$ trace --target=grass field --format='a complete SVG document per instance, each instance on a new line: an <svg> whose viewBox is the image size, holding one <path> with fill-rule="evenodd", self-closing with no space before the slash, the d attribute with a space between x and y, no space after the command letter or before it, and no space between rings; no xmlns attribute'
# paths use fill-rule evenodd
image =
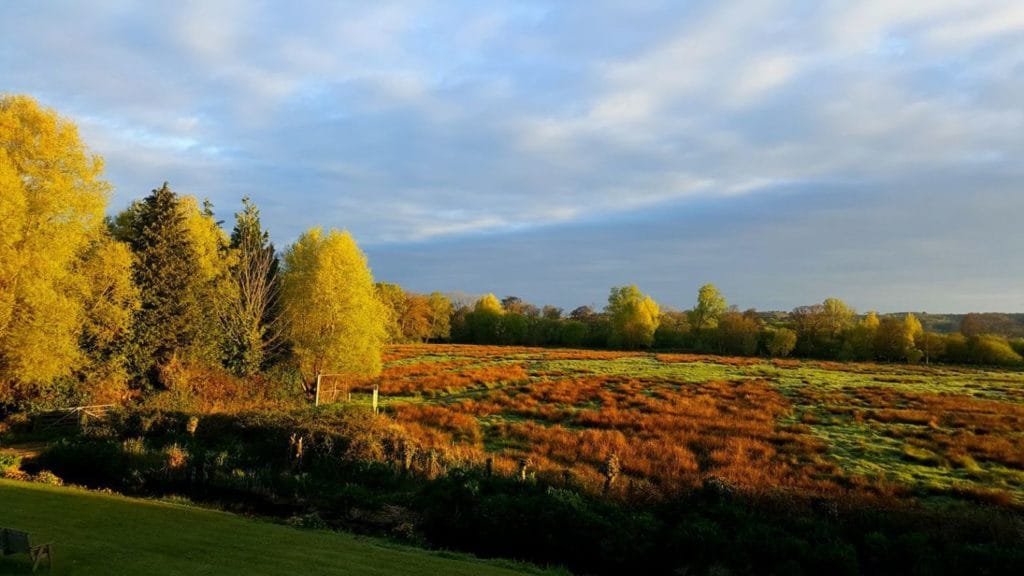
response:
<svg viewBox="0 0 1024 576"><path fill-rule="evenodd" d="M298 529L209 510L89 492L77 489L0 480L0 526L29 530L35 542L55 541L56 566L53 574L80 575L181 575L334 574L357 575L419 574L508 575L520 573L516 568L450 555L399 547L340 533ZM30 574L31 568L27 555L0 558L0 574Z"/></svg>
<svg viewBox="0 0 1024 576"><path fill-rule="evenodd" d="M514 475L521 460L530 458L532 472L556 482L563 479L597 492L604 485L603 466L612 453L620 459L623 474L616 484L618 491L658 496L693 487L713 476L745 492L781 489L836 496L865 494L886 498L912 498L931 504L981 501L1014 507L1024 503L1024 372L951 367L863 364L665 354L472 346L413 345L390 348L384 373L378 380L385 407L425 445L471 461L492 458L495 469Z"/></svg>

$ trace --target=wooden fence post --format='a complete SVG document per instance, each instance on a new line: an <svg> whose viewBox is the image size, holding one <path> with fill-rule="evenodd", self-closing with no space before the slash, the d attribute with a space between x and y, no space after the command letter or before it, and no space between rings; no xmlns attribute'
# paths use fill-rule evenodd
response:
<svg viewBox="0 0 1024 576"><path fill-rule="evenodd" d="M321 374L317 373L316 381L315 396L315 406L319 406L320 400Z"/></svg>

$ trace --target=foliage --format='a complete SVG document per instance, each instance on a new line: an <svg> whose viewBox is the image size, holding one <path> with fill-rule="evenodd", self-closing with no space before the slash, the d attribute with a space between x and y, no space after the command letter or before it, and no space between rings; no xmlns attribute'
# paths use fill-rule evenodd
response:
<svg viewBox="0 0 1024 576"><path fill-rule="evenodd" d="M716 327L720 316L726 311L728 306L724 297L713 284L705 284L699 289L697 303L690 315L690 323L695 331L699 331L704 329Z"/></svg>
<svg viewBox="0 0 1024 576"><path fill-rule="evenodd" d="M619 288L612 288L606 309L611 325L611 331L609 335L609 345L613 347L634 348L651 346L654 340L654 335L659 323L660 310L654 300L641 292L637 286L632 285Z"/></svg>
<svg viewBox="0 0 1024 576"><path fill-rule="evenodd" d="M676 311L667 311L662 313L659 324L654 336L654 346L663 349L681 349L687 347L690 341L690 328L688 314Z"/></svg>
<svg viewBox="0 0 1024 576"><path fill-rule="evenodd" d="M424 342L428 340L439 340L448 338L450 334L451 318L453 312L450 300L438 292L424 295L404 291L398 284L376 283L377 296L382 302L388 312L387 332L389 342Z"/></svg>
<svg viewBox="0 0 1024 576"><path fill-rule="evenodd" d="M910 360L915 361L920 356L914 344L923 332L920 324L912 314L908 314L902 320L893 316L886 316L880 320L875 337L875 354L879 359L891 361Z"/></svg>
<svg viewBox="0 0 1024 576"><path fill-rule="evenodd" d="M287 329L307 393L312 393L316 377L319 373L342 373L357 376L375 375L381 370L380 356L386 335L387 312L375 294L372 276L365 257L349 234L332 229L325 234L320 228L314 228L301 235L285 252L282 291Z"/></svg>
<svg viewBox="0 0 1024 576"><path fill-rule="evenodd" d="M449 299L439 292L433 292L428 297L428 303L430 311L430 320L429 339L442 340L450 337L451 327L451 317L453 313L453 304Z"/></svg>
<svg viewBox="0 0 1024 576"><path fill-rule="evenodd" d="M798 334L797 350L800 354L813 357L836 358L840 355L843 345L842 337L849 327L855 314L843 301L837 298L828 298L821 304L796 308L792 313L793 328Z"/></svg>
<svg viewBox="0 0 1024 576"><path fill-rule="evenodd" d="M1004 338L992 335L978 335L969 338L968 343L970 359L973 363L988 365L1014 365L1024 363L1024 358L1009 345Z"/></svg>
<svg viewBox="0 0 1024 576"><path fill-rule="evenodd" d="M797 339L797 333L787 328L779 328L771 331L769 334L766 348L769 355L775 357L786 357L792 352L796 345Z"/></svg>
<svg viewBox="0 0 1024 576"><path fill-rule="evenodd" d="M226 264L226 239L208 211L201 211L194 198L179 196L165 183L141 201L137 201L117 216L112 226L115 236L129 245L134 253L133 278L141 293L141 306L133 325L134 340L130 358L135 376L151 384L157 384L155 376L159 366L177 357L199 362L218 363L222 356L223 332L221 322L233 294Z"/></svg>
<svg viewBox="0 0 1024 576"><path fill-rule="evenodd" d="M90 284L96 271L93 258L104 258L116 251L103 236L103 212L111 187L102 177L103 160L87 151L74 124L25 96L4 96L0 98L0 280L0 403L30 399L41 394L41 387L61 377L69 376L86 361L79 340L100 336L104 325L116 332L121 316L131 308L130 298L105 300L96 310L88 309L88 304L98 302L95 287ZM116 267L106 277L119 285ZM95 331L85 334L85 328Z"/></svg>
<svg viewBox="0 0 1024 576"><path fill-rule="evenodd" d="M268 234L262 227L258 209L248 197L242 199L242 211L235 214L235 223L230 240L230 248L234 253L230 265L230 276L234 286L234 292L223 312L226 337L226 364L239 374L250 376L254 375L267 365L268 357L273 358L282 347L281 304L280 299L279 262Z"/></svg>
<svg viewBox="0 0 1024 576"><path fill-rule="evenodd" d="M402 319L405 314L408 305L406 293L398 284L379 282L375 284L376 296L383 305L387 316L386 323L387 341L391 343L402 343L407 341L402 328Z"/></svg>
<svg viewBox="0 0 1024 576"><path fill-rule="evenodd" d="M753 310L741 314L735 311L728 312L720 316L718 328L719 351L729 355L755 356L758 351L761 322Z"/></svg>

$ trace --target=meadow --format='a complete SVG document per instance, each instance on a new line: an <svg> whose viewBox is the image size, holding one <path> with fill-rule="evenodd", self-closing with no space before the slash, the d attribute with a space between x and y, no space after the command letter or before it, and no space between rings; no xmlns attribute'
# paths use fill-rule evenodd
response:
<svg viewBox="0 0 1024 576"><path fill-rule="evenodd" d="M489 464L497 473L513 476L524 473L557 485L568 484L586 491L627 499L664 499L713 482L746 494L789 493L842 500L897 500L944 506L980 502L1014 508L1024 504L1024 372L957 367L868 364L651 353L448 345L410 345L389 347L382 376L353 388L357 402L371 385L378 384L384 407L416 441L420 450L436 450L455 460ZM619 473L609 480L609 461L614 455Z"/></svg>
<svg viewBox="0 0 1024 576"><path fill-rule="evenodd" d="M381 376L360 380L324 379L326 398L340 401L321 406L223 392L215 379L202 380L204 393L183 404L169 391L61 433L37 433L31 416L11 420L5 441L34 450L7 457L5 475L115 490L126 494L184 501L278 520L291 525L382 536L402 543L567 569L580 574L758 574L762 573L813 574L1020 574L1024 564L1024 373L1002 369L851 363L639 352L428 344L389 346ZM380 389L380 414L370 411L372 388ZM259 545L249 542L210 553L214 556ZM33 526L26 504L19 522ZM281 532L282 543L302 536ZM83 503L82 516L98 502Z"/></svg>

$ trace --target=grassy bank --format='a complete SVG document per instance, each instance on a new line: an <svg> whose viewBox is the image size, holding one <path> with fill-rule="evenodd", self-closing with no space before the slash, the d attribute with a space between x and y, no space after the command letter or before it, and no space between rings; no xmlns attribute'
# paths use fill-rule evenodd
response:
<svg viewBox="0 0 1024 576"><path fill-rule="evenodd" d="M56 574L102 574L111 576L145 574L174 575L342 574L351 575L424 574L509 575L523 572L474 559L393 546L342 533L298 529L210 510L95 493L77 489L0 480L0 526L28 530L36 542L56 542ZM27 555L0 558L0 574L31 574Z"/></svg>

